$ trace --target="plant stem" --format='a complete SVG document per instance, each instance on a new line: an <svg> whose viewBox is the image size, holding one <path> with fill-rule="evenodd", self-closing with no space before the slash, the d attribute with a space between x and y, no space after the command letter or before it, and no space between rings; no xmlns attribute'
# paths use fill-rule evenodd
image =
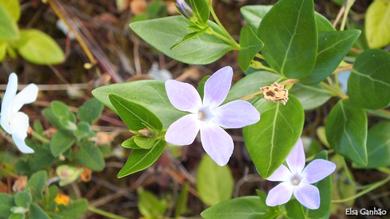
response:
<svg viewBox="0 0 390 219"><path fill-rule="evenodd" d="M222 40L231 45L234 49L239 50L240 48L240 46L234 41L233 41L225 36L215 31L211 28L209 28L207 32L208 34L213 35L218 38Z"/></svg>
<svg viewBox="0 0 390 219"><path fill-rule="evenodd" d="M345 27L348 16L350 10L355 1L356 0L347 0L346 6L345 9L343 16L342 22L340 28L341 31L345 29Z"/></svg>
<svg viewBox="0 0 390 219"><path fill-rule="evenodd" d="M210 12L213 18L218 25L222 29L225 34L230 40L231 43L235 49L239 50L240 48L240 46L236 41L226 29L221 22L215 12L213 6L213 2L214 1L210 0Z"/></svg>
<svg viewBox="0 0 390 219"><path fill-rule="evenodd" d="M36 132L32 129L31 130L31 135L38 140L45 144L46 144L50 143L50 140Z"/></svg>
<svg viewBox="0 0 390 219"><path fill-rule="evenodd" d="M332 203L341 203L350 201L362 196L373 190L374 190L379 187L385 184L390 181L390 176L388 176L388 177L380 181L370 184L367 189L365 189L355 195L344 199L336 200L332 200Z"/></svg>
<svg viewBox="0 0 390 219"><path fill-rule="evenodd" d="M102 210L98 208L96 208L92 206L88 206L88 210L94 213L105 217L111 219L126 219L126 218L109 212Z"/></svg>
<svg viewBox="0 0 390 219"><path fill-rule="evenodd" d="M339 86L335 85L332 85L322 82L319 84L325 89L329 91L329 93L335 96L337 96L341 98L342 99L348 99L348 96L341 90Z"/></svg>

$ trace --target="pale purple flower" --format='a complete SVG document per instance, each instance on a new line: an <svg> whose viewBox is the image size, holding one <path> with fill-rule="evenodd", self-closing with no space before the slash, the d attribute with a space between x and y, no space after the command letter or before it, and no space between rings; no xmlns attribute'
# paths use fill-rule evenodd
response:
<svg viewBox="0 0 390 219"><path fill-rule="evenodd" d="M193 13L193 11L191 7L189 6L185 0L176 0L176 5L181 14L188 18L192 17Z"/></svg>
<svg viewBox="0 0 390 219"><path fill-rule="evenodd" d="M214 73L206 82L204 88L204 96L203 101L195 88L190 84L172 80L166 81L165 86L168 97L172 105L179 110L191 113L180 118L169 126L165 136L166 142L176 145L191 145L200 130L200 138L204 149L211 158L220 166L226 165L233 152L234 145L231 137L223 128L239 128L256 123L260 118L259 112L249 102L242 100L237 100L221 105L227 96L230 89L233 75L233 71L231 67L227 66Z"/></svg>
<svg viewBox="0 0 390 219"><path fill-rule="evenodd" d="M313 184L323 179L335 171L336 165L332 162L322 159L316 159L312 161L305 167L305 155L302 141L300 138L286 159L287 167L283 164L266 180L282 182L269 191L268 195L266 199L266 204L269 206L275 206L283 204L289 201L293 195L304 206L309 209L318 209L320 205L320 196L318 188L311 184Z"/></svg>

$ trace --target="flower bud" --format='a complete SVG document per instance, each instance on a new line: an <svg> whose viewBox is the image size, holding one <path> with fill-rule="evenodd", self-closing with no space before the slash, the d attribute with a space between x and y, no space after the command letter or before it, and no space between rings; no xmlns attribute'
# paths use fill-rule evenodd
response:
<svg viewBox="0 0 390 219"><path fill-rule="evenodd" d="M179 10L181 14L185 16L187 18L191 18L193 15L193 11L191 7L187 4L185 0L176 0L176 6L178 10Z"/></svg>

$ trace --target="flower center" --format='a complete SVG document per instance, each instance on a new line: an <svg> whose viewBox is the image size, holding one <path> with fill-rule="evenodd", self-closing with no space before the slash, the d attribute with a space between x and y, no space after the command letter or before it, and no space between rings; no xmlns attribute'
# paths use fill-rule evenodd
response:
<svg viewBox="0 0 390 219"><path fill-rule="evenodd" d="M290 179L291 184L295 186L299 185L302 180L301 176L298 175L298 174L294 174L296 175L293 175Z"/></svg>
<svg viewBox="0 0 390 219"><path fill-rule="evenodd" d="M203 108L199 110L198 113L198 119L201 121L206 121L210 120L213 116L212 112L208 109L210 108Z"/></svg>

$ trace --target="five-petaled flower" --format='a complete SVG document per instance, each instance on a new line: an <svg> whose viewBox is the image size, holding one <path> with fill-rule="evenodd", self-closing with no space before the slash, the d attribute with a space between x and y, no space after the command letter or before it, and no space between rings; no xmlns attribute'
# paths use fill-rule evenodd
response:
<svg viewBox="0 0 390 219"><path fill-rule="evenodd" d="M221 105L227 96L231 86L233 74L232 68L228 66L217 71L205 82L204 89L204 96L203 101L194 87L190 84L172 80L166 81L165 86L168 97L172 105L179 110L191 113L182 117L169 126L165 136L166 142L176 145L188 145L192 143L200 130L200 138L204 149L213 160L220 166L226 165L230 158L233 152L234 144L232 138L223 128L241 128L258 122L260 118L259 112L249 102L242 100L237 100Z"/></svg>
<svg viewBox="0 0 390 219"><path fill-rule="evenodd" d="M300 138L287 158L286 161L288 168L283 164L266 180L275 181L282 181L277 186L270 190L265 202L269 206L274 206L283 204L289 201L292 195L303 205L307 208L312 209L318 209L320 205L320 196L318 188L311 184L315 183L323 179L335 171L336 165L329 161L322 159L316 159L311 162L305 167L305 155L302 141Z"/></svg>
<svg viewBox="0 0 390 219"><path fill-rule="evenodd" d="M24 113L19 111L24 104L32 103L36 100L38 93L38 87L34 84L30 84L27 86L17 94L18 79L16 73L11 73L2 102L1 108L0 119L0 123L3 129L12 136L12 138L18 149L23 153L32 153L35 151L26 145L25 140L29 126L29 117Z"/></svg>

